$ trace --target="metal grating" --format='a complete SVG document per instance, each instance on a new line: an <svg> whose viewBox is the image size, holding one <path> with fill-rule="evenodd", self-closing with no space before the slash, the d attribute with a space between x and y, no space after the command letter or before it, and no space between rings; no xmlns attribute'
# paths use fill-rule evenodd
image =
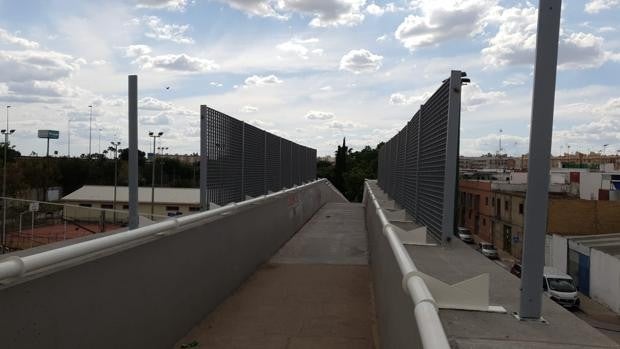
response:
<svg viewBox="0 0 620 349"><path fill-rule="evenodd" d="M242 196L242 187L238 184L242 182L242 152L243 147L242 142L243 124L242 122L210 108L207 111L207 123L209 126L207 130L207 156L208 160L207 185L207 194L209 202L214 202L221 205L241 200Z"/></svg>
<svg viewBox="0 0 620 349"><path fill-rule="evenodd" d="M385 144L379 151L378 181L380 186L419 223L426 225L429 232L443 239L454 232L454 203L446 201L455 200L457 171L460 113L461 71L453 71L450 79L445 80L439 88L426 102L402 130Z"/></svg>
<svg viewBox="0 0 620 349"><path fill-rule="evenodd" d="M257 196L266 194L270 191L276 191L316 179L316 150L299 145L233 118L216 110L206 107L207 137L207 195L208 201L220 205L245 200L246 196Z"/></svg>

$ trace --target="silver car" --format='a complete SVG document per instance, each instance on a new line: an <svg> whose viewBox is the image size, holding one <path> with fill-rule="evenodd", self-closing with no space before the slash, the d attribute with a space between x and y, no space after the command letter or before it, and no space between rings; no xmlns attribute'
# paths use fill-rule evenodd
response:
<svg viewBox="0 0 620 349"><path fill-rule="evenodd" d="M474 242L473 236L468 228L460 227L459 227L457 231L457 236L463 241L467 243L473 244Z"/></svg>
<svg viewBox="0 0 620 349"><path fill-rule="evenodd" d="M482 243L479 243L479 249L482 254L487 257L491 259L496 259L498 258L498 254L497 250L493 244L480 242Z"/></svg>

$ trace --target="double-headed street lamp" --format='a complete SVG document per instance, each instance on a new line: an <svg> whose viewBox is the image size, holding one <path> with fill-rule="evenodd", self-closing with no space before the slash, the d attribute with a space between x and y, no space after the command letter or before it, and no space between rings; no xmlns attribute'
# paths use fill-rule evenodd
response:
<svg viewBox="0 0 620 349"><path fill-rule="evenodd" d="M164 133L160 131L160 132L157 133L153 132L149 132L149 136L153 138L152 167L152 184L151 211L151 220L154 220L154 203L155 181L155 175L156 153L156 142L157 138L162 137Z"/></svg>
<svg viewBox="0 0 620 349"><path fill-rule="evenodd" d="M114 142L114 141L110 143L114 148L115 155L114 160L114 185L113 206L113 222L115 225L116 221L116 210L117 190L117 170L118 150L118 146L119 146L121 142L119 141Z"/></svg>
<svg viewBox="0 0 620 349"><path fill-rule="evenodd" d="M163 179L164 165L164 161L162 161L160 168L160 186L163 187ZM164 155L165 151L169 149L169 147L165 147L161 146L159 147L157 147L157 148L162 156Z"/></svg>
<svg viewBox="0 0 620 349"><path fill-rule="evenodd" d="M3 201L3 214L2 237L2 253L5 253L6 243L6 213L7 209L6 190L7 164L7 158L9 142L9 136L13 134L16 131L13 129L9 129L9 109L12 107L7 105L6 108L6 129L2 129L1 132L4 136L4 144L3 179L2 193Z"/></svg>

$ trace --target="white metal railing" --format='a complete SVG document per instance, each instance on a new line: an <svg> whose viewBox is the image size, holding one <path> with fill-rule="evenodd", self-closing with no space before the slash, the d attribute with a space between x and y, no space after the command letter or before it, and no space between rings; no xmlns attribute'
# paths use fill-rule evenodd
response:
<svg viewBox="0 0 620 349"><path fill-rule="evenodd" d="M418 270L409 255L393 227L387 219L367 181L365 185L368 193L375 207L382 226L382 231L389 243L402 275L403 275L403 281L402 285L404 289L412 299L414 306L414 312L418 329L423 347L429 349L450 349L449 343L438 314L438 307L432 295L423 279L417 275Z"/></svg>
<svg viewBox="0 0 620 349"><path fill-rule="evenodd" d="M182 217L174 218L147 226L123 232L46 251L23 257L11 256L0 260L0 283L6 283L20 277L29 272L35 271L45 267L49 267L62 262L104 250L149 237L165 236L178 232L181 228L219 216L230 214L240 208L258 204L264 201L294 192L315 184L325 181L325 179L320 179L309 183L270 194L231 204L211 210Z"/></svg>

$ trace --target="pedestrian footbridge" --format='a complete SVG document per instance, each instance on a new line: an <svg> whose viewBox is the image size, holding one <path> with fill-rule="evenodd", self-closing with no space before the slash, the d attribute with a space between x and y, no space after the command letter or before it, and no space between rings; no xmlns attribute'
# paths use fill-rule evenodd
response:
<svg viewBox="0 0 620 349"><path fill-rule="evenodd" d="M449 348L618 348L615 343L550 300L543 301L543 321L519 321L513 314L519 307L519 280L456 239L442 245L426 235L372 180L366 182L364 203L349 203L327 180L322 180L207 211L89 240L72 240L70 244L50 245L5 256L0 261L0 335L5 348Z"/></svg>

